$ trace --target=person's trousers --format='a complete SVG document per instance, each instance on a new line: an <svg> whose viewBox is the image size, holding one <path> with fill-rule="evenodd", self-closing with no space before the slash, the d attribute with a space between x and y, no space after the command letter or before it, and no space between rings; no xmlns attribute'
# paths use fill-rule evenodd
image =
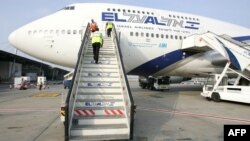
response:
<svg viewBox="0 0 250 141"><path fill-rule="evenodd" d="M95 63L98 63L99 55L100 46L101 44L97 42L92 44L93 48L93 52Z"/></svg>
<svg viewBox="0 0 250 141"><path fill-rule="evenodd" d="M107 29L107 33L108 37L111 37L111 34L112 28L108 28L110 29Z"/></svg>

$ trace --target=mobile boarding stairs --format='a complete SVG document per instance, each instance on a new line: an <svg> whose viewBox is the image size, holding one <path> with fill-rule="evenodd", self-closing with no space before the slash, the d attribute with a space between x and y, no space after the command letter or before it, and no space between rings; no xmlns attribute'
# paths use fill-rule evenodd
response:
<svg viewBox="0 0 250 141"><path fill-rule="evenodd" d="M206 33L192 35L183 40L182 46L182 50L184 51L195 52L202 52L210 50L214 50L218 52L228 60L227 64L226 64L224 69L218 80L214 86L212 91L210 92L212 93L216 90L226 72L229 70L237 74L238 74L237 82L242 77L250 81L250 46L242 42L237 41L230 37L231 36L223 35L218 35L214 33L210 32L206 32Z"/></svg>
<svg viewBox="0 0 250 141"><path fill-rule="evenodd" d="M133 138L134 103L132 97L129 87L128 81L124 69L122 55L119 46L115 28L112 32L112 37L104 37L104 44L102 48L100 48L99 59L99 63L95 64L93 57L93 51L91 41L91 33L88 25L86 28L85 34L83 37L81 47L78 55L78 59L72 81L72 85L67 96L65 106L65 140L73 141L78 140L128 140Z"/></svg>

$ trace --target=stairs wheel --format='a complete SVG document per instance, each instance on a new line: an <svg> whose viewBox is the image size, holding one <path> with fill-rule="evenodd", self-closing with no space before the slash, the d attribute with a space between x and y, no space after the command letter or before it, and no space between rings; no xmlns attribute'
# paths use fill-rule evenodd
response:
<svg viewBox="0 0 250 141"><path fill-rule="evenodd" d="M212 100L216 102L220 102L221 98L220 100L220 96L219 93L213 93L212 96Z"/></svg>

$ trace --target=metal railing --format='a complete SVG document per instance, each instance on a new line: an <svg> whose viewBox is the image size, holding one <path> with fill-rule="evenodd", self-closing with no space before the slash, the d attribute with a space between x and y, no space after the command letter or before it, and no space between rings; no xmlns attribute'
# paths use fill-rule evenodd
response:
<svg viewBox="0 0 250 141"><path fill-rule="evenodd" d="M113 27L112 32L112 36L115 47L116 52L118 57L118 62L120 62L120 64L119 64L121 68L118 70L120 70L120 74L124 74L122 76L121 82L123 93L125 105L125 110L127 114L126 114L128 117L128 121L130 129L130 139L133 139L134 120L134 113L135 109L134 102L131 92L130 88L126 74L124 66L123 59L120 46L119 43L120 39L119 41L116 30L114 26Z"/></svg>
<svg viewBox="0 0 250 141"><path fill-rule="evenodd" d="M77 89L76 89L79 82L79 77L81 69L81 65L80 67L81 61L84 55L84 49L88 44L89 38L90 36L89 23L86 28L85 33L83 37L82 41L78 54L78 59L75 67L75 71L73 77L70 90L69 91L66 99L65 106L65 139L66 141L69 139L70 135L70 130L72 123L73 116L74 104L76 99Z"/></svg>

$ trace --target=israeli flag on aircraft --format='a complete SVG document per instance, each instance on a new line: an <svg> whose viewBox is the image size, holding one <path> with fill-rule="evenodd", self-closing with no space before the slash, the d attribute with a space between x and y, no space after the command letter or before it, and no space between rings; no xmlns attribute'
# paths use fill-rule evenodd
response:
<svg viewBox="0 0 250 141"><path fill-rule="evenodd" d="M197 22L187 21L186 22L185 28L194 29L198 30L199 28L200 23Z"/></svg>

